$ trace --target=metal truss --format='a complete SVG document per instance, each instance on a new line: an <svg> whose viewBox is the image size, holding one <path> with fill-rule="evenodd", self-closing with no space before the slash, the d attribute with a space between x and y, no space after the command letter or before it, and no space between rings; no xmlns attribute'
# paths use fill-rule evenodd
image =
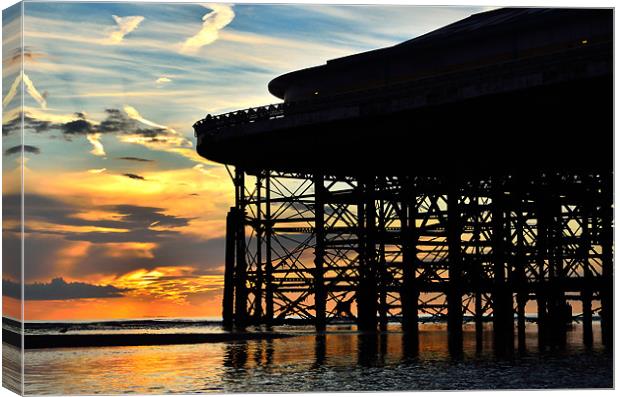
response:
<svg viewBox="0 0 620 397"><path fill-rule="evenodd" d="M573 320L584 323L584 343L592 344L592 316L601 315L604 342L611 342L613 248L611 175L583 174L542 174L529 178L494 176L475 178L454 178L391 176L362 177L282 172L264 170L250 174L238 169L233 177L237 197L227 223L226 283L224 298L224 320L228 325L312 323L321 331L328 324L354 320L362 331L385 329L389 321L402 322L404 330L416 336L419 322L447 320L452 348L459 349L463 322L475 322L478 342L482 341L482 326L492 321L497 348L513 348L515 317L519 346L525 346L525 321L537 321L541 346L563 342L567 325ZM537 309L536 316L526 316L527 307Z"/></svg>

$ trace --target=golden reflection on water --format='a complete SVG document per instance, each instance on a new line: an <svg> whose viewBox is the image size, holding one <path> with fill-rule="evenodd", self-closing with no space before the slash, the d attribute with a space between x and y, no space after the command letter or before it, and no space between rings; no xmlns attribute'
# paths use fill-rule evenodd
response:
<svg viewBox="0 0 620 397"><path fill-rule="evenodd" d="M410 345L396 325L381 335L366 335L355 332L355 327L333 327L324 336L307 332L295 337L281 339L188 345L32 350L26 352L26 393L31 394L104 394L135 393L148 394L229 391L265 391L269 390L288 391L314 390L318 387L340 390L359 388L365 379L351 378L356 381L344 381L353 369L382 369L383 373L375 376L390 378L392 369L413 361L418 368L432 367L438 363L450 363L454 358L448 354L445 325L422 325L419 348ZM464 355L459 359L493 359L490 328L485 328L485 345L481 352L476 352L474 327L466 326L464 332ZM537 352L536 325L528 325L527 342L529 351ZM582 349L580 327L569 333L568 348ZM600 340L600 328L597 323L595 330L595 340ZM398 389L398 384L390 384L385 387ZM291 384L279 383L284 379L290 379ZM404 374L416 374L410 370Z"/></svg>
<svg viewBox="0 0 620 397"><path fill-rule="evenodd" d="M26 380L30 394L96 394L147 393L181 392L190 389L197 391L207 391L216 379L220 379L223 370L222 361L225 351L225 344L200 344L196 345L117 347L68 349L55 349L31 351L26 351Z"/></svg>

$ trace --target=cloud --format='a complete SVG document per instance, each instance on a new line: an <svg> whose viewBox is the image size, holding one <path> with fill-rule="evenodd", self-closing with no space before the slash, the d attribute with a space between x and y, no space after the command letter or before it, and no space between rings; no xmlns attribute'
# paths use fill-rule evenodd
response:
<svg viewBox="0 0 620 397"><path fill-rule="evenodd" d="M115 220L103 221L87 221L92 226L105 227L106 223L110 227L122 231L112 233L105 231L94 231L65 233L67 239L75 241L88 241L92 243L126 243L131 242L154 243L179 235L175 228L187 226L192 218L187 218L164 214L162 208L124 204L118 205L101 206L94 208L107 213L115 213ZM124 174L127 178L143 180L141 176L134 174Z"/></svg>
<svg viewBox="0 0 620 397"><path fill-rule="evenodd" d="M205 167L205 164L196 164L193 168L192 166L193 169L198 171L208 176L219 179L221 177L220 176L212 172L212 170Z"/></svg>
<svg viewBox="0 0 620 397"><path fill-rule="evenodd" d="M137 121L149 126L156 128L165 129L169 129L169 128L165 126L155 123L142 117L138 111L133 107L128 105L127 105L122 109L125 111L129 118ZM175 131L171 129L170 129L170 130Z"/></svg>
<svg viewBox="0 0 620 397"><path fill-rule="evenodd" d="M17 115L19 116L9 118L5 116L3 121L2 128L2 134L3 136L7 136L11 134L12 132L21 130L22 124L21 119L21 115Z"/></svg>
<svg viewBox="0 0 620 397"><path fill-rule="evenodd" d="M89 152L96 156L105 156L106 154L103 146L100 140L101 136L101 133L97 133L93 134L87 134L86 139L93 145L93 149Z"/></svg>
<svg viewBox="0 0 620 397"><path fill-rule="evenodd" d="M106 171L108 169L106 168L102 168L98 169L89 169L88 172L92 174L100 174Z"/></svg>
<svg viewBox="0 0 620 397"><path fill-rule="evenodd" d="M9 89L3 100L2 104L3 108L7 106L13 99L17 93L17 91L19 87L20 81L21 83L22 72L20 72L20 73L16 78Z"/></svg>
<svg viewBox="0 0 620 397"><path fill-rule="evenodd" d="M113 17L118 26L118 30L111 31L107 38L102 41L103 44L120 44L123 40L125 36L135 30L140 24L144 20L144 16L134 16L120 17L113 14Z"/></svg>
<svg viewBox="0 0 620 397"><path fill-rule="evenodd" d="M207 4L204 6L212 10L212 11L202 17L203 23L201 30L196 34L185 41L179 51L184 54L194 54L202 47L212 43L217 40L219 36L218 32L230 23L231 23L235 16L235 14L231 6L223 4Z"/></svg>
<svg viewBox="0 0 620 397"><path fill-rule="evenodd" d="M65 234L65 230L70 229L64 226L87 227L96 228L125 230L128 224L115 219L107 220L98 218L94 220L83 219L75 215L93 209L86 206L79 206L43 195L37 194L24 194L24 201L28 205L29 221L25 228L31 233L56 234ZM3 205L8 213L19 213L20 209L20 202L19 195L15 194L8 194L3 197ZM57 233L48 225L59 225L65 227ZM101 210L107 210L108 207L102 207ZM43 225L46 227L40 227L37 225Z"/></svg>
<svg viewBox="0 0 620 397"><path fill-rule="evenodd" d="M106 118L99 122L87 119L85 114L78 112L70 116L63 115L59 116L42 112L35 113L30 109L24 113L14 113L12 118L7 118L2 127L4 136L22 128L21 118L23 114L23 128L32 130L38 133L57 131L61 132L69 141L73 136L84 135L94 147L90 153L101 156L106 154L100 140L102 134L115 134L121 142L141 145L153 150L165 151L177 154L199 163L207 163L208 160L201 158L192 148L194 143L172 128L154 122L143 117L134 107L127 105L121 110L112 108L105 109Z"/></svg>
<svg viewBox="0 0 620 397"><path fill-rule="evenodd" d="M73 241L88 241L93 243L110 242L155 242L178 233L172 229L187 226L193 218L188 218L165 214L163 208L125 204L96 206L78 205L37 194L26 194L23 199L27 203L29 221L26 227L26 232L47 235L59 235ZM20 203L19 195L8 194L3 197L5 210L9 213L19 213ZM141 175L129 174L122 174L129 179L145 180ZM96 216L90 218L79 215L94 212ZM157 228L152 228L155 221ZM6 231L12 231L6 227Z"/></svg>
<svg viewBox="0 0 620 397"><path fill-rule="evenodd" d="M24 152L35 154L40 154L41 150L37 147L29 145L17 145L19 146L14 146L5 150L4 154L6 155L10 155L20 153L22 152L22 147Z"/></svg>
<svg viewBox="0 0 620 397"><path fill-rule="evenodd" d="M123 296L129 289L123 289L108 285L97 285L81 282L67 282L61 277L57 277L46 283L37 283L25 284L24 289L25 300L65 300L95 298L114 298ZM21 299L21 289L19 284L3 278L3 294L17 299Z"/></svg>
<svg viewBox="0 0 620 397"><path fill-rule="evenodd" d="M179 302L186 302L189 296L194 296L197 294L207 294L214 291L220 291L223 286L223 275L206 275L196 271L195 267L187 266L174 266L172 267L157 267L151 270L143 269L138 269L115 278L111 283L119 287L130 291L127 295L134 296L142 296L151 299L164 299Z"/></svg>
<svg viewBox="0 0 620 397"><path fill-rule="evenodd" d="M27 91L33 99L35 99L43 109L47 108L46 94L40 94L29 77L23 72L23 80Z"/></svg>
<svg viewBox="0 0 620 397"><path fill-rule="evenodd" d="M129 178L137 180L146 180L145 178L139 175L131 173L124 173L123 175Z"/></svg>
<svg viewBox="0 0 620 397"><path fill-rule="evenodd" d="M168 78L169 77L161 76L163 77L159 77L156 81L156 83L161 85L172 82L172 79Z"/></svg>
<svg viewBox="0 0 620 397"><path fill-rule="evenodd" d="M85 254L86 259L80 261L80 265L71 269L73 277L85 277L98 274L112 274L121 275L138 269L155 269L159 267L191 267L196 269L196 274L208 274L215 275L222 274L222 268L224 261L225 238L217 238L205 240L185 235L178 234L169 236L152 245L142 244L146 247L140 252L139 247L133 248L132 243L114 242L91 244ZM41 269L41 272L50 271L49 266L45 269Z"/></svg>
<svg viewBox="0 0 620 397"><path fill-rule="evenodd" d="M122 135L137 135L154 139L162 139L167 136L173 136L178 139L181 136L174 130L165 126L154 123L141 117L137 111L131 107L127 107L132 116L135 120L127 116L119 109L105 109L106 117L103 121L99 122L87 119L83 113L77 112L71 118L59 117L57 121L43 120L39 118L26 115L24 117L24 128L33 130L38 133L46 132L55 130L59 131L68 138L75 135L90 135L105 134L110 133ZM3 130L5 135L12 131L20 128L19 118L3 125ZM144 128L139 125L138 122L145 124L152 128ZM47 115L39 113L38 117L46 117ZM91 140L99 140L99 138L94 139L92 136Z"/></svg>
<svg viewBox="0 0 620 397"><path fill-rule="evenodd" d="M142 158L128 156L126 157L120 157L117 159L122 160L139 162L153 162L153 160Z"/></svg>
<svg viewBox="0 0 620 397"><path fill-rule="evenodd" d="M11 66L19 66L21 69L22 62L31 61L35 61L40 58L44 58L46 55L42 53L33 52L29 45L24 47L19 47L14 49L11 53L12 55L8 56L4 61L4 67L7 68Z"/></svg>
<svg viewBox="0 0 620 397"><path fill-rule="evenodd" d="M147 206L127 204L92 205L90 199L75 202L76 197L73 193L65 200L59 200L49 193L45 195L29 193L23 196L28 208L28 222L25 226L28 234L24 249L28 252L24 273L27 280L46 280L60 276L69 277L73 280L80 280L84 277L94 277L87 280L98 280L99 284L117 284L108 279L102 281L101 275L121 275L139 269L151 270L160 267L191 267L197 270L195 274L219 274L224 260L224 237L206 238L206 233L188 233L188 228L196 218L168 214L168 210L157 206ZM3 253L3 262L8 263L18 256L18 252L9 252L8 248L19 247L19 226L14 229L3 229L7 239ZM13 213L18 210L21 202L19 193L3 197L7 213ZM17 273L6 275L16 280L21 276Z"/></svg>
<svg viewBox="0 0 620 397"><path fill-rule="evenodd" d="M134 129L135 125L130 120L125 117L119 109L107 108L109 109L105 109L106 117L98 126L98 131L106 133L111 132L113 133L128 132L133 129Z"/></svg>
<svg viewBox="0 0 620 397"><path fill-rule="evenodd" d="M167 144L168 146L173 145L192 146L190 142L173 129L146 119L132 106L127 105L123 107L124 113L117 109L105 109L108 115L106 119L100 123L99 128L100 132L113 132L126 137L121 141L133 143L139 143L148 146L147 143L155 143L159 145ZM143 128L138 123L147 126L151 128Z"/></svg>
<svg viewBox="0 0 620 397"><path fill-rule="evenodd" d="M174 129L143 117L133 106L125 105L122 110L111 108L105 109L105 118L101 121L88 119L84 113L78 112L71 114L59 115L31 108L27 108L22 112L18 109L7 112L10 117L6 117L2 127L2 131L4 136L23 129L41 133L57 131L63 134L65 139L70 140L75 136L84 135L93 146L91 153L101 155L106 155L104 148L96 146L103 134L114 134L120 142L140 145L152 150L173 153L196 163L212 165L210 161L202 157L194 150L192 141ZM20 120L23 116L23 126ZM100 137L93 134L102 134ZM93 135L89 139L87 135Z"/></svg>
<svg viewBox="0 0 620 397"><path fill-rule="evenodd" d="M184 151L193 146L192 142L172 128L154 122L145 118L133 106L125 105L123 109L130 121L141 123L152 128L146 129L139 128L130 133L118 136L120 140L125 143L133 143L148 147L149 149L166 151L179 154L194 161L198 155L192 150L190 155Z"/></svg>
<svg viewBox="0 0 620 397"><path fill-rule="evenodd" d="M24 112L19 108L5 112L5 119L2 126L4 136L8 135L15 131L19 131L22 129L29 129L37 133L41 133L56 129L57 130L63 128L65 124L75 120L76 114L70 115L57 115L37 110L32 108L24 107ZM67 127L67 133L71 133L74 128Z"/></svg>
<svg viewBox="0 0 620 397"><path fill-rule="evenodd" d="M60 124L58 128L62 131L63 134L70 135L86 135L94 133L96 130L95 126L89 121L84 119L80 113L77 113L78 119L62 124Z"/></svg>
<svg viewBox="0 0 620 397"><path fill-rule="evenodd" d="M12 84L7 93L3 99L3 108L5 107L13 100L17 93L21 81L23 81L27 92L43 109L47 109L47 102L45 97L46 95L39 92L30 78L22 70Z"/></svg>

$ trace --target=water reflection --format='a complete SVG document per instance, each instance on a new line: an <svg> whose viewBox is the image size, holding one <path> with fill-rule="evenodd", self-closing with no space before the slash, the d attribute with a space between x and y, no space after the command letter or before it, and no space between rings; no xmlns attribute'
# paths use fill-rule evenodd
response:
<svg viewBox="0 0 620 397"><path fill-rule="evenodd" d="M357 351L358 359L358 364L363 367L370 367L379 366L380 364L377 359L378 349L377 342L378 334L368 334L362 333L357 336L358 342L358 347Z"/></svg>
<svg viewBox="0 0 620 397"><path fill-rule="evenodd" d="M226 345L226 352L225 352L223 365L225 368L242 369L247 365L248 351L248 342L244 341L232 343Z"/></svg>
<svg viewBox="0 0 620 397"><path fill-rule="evenodd" d="M485 389L505 388L578 387L610 387L612 383L612 357L595 341L600 341L600 326L594 329L594 344L592 348L583 347L580 326L569 330L565 349L539 353L537 349L535 325L527 325L526 351L509 357L497 357L492 348L491 329L484 328L482 349L477 349L475 328L464 327L463 356L457 357L448 354L446 328L439 324L420 326L419 346L397 326L389 326L386 332L379 335L357 333L354 327L333 327L323 334L317 335L306 330L294 338L178 346L130 347L40 350L26 351L26 392L31 394L160 393L170 392L183 393L216 391L223 392L274 392L350 390ZM288 332L300 331L291 327Z"/></svg>
<svg viewBox="0 0 620 397"><path fill-rule="evenodd" d="M324 333L321 333L315 336L315 359L314 368L319 368L325 364L326 354L326 337Z"/></svg>

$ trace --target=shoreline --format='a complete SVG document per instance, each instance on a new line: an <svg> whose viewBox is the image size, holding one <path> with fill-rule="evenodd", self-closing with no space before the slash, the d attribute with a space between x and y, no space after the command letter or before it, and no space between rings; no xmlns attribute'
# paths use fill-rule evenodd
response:
<svg viewBox="0 0 620 397"><path fill-rule="evenodd" d="M27 333L28 330L40 330L46 328L72 328L78 326L77 328L88 329L93 326L109 325L113 323L134 329L156 324L153 320L132 320L124 322L105 322L76 324L72 323L40 324L24 323L3 317L3 323L2 338L3 342L21 349L23 340L25 349L64 348L79 347L147 346L216 343L256 340L269 340L299 336L298 332L287 330L274 331L270 329L240 330L229 332L191 332L174 333L175 326L171 326L167 333L125 332L121 329L114 327L121 332L115 333ZM176 320L172 323L197 325L203 323L211 326L219 324L212 321L205 322L201 321L197 322ZM334 327L355 325L352 323L332 323ZM430 324L445 324L445 322L439 321ZM596 323L601 319L593 318ZM24 327L26 332L22 338Z"/></svg>
<svg viewBox="0 0 620 397"><path fill-rule="evenodd" d="M170 334L98 334L92 335L88 334L52 335L23 335L24 349L64 348L75 347L95 347L128 346L171 345L228 342L234 341L265 340L294 337L295 335L271 332L244 332L240 333L212 333L206 334L192 333ZM3 342L16 347L21 347L21 334L3 328L2 335Z"/></svg>

